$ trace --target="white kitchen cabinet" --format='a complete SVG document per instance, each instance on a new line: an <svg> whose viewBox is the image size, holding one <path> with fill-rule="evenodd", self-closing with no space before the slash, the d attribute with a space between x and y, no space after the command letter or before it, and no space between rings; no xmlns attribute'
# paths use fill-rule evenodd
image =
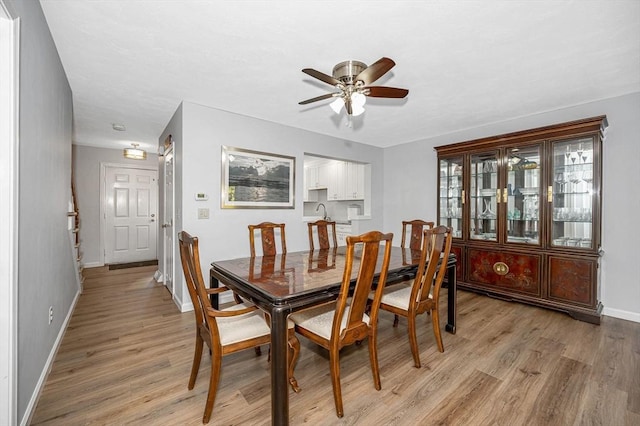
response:
<svg viewBox="0 0 640 426"><path fill-rule="evenodd" d="M327 188L327 200L361 200L365 198L364 194L365 182L365 169L363 164L338 161L333 161L328 168L329 174Z"/></svg>
<svg viewBox="0 0 640 426"><path fill-rule="evenodd" d="M345 199L350 200L360 200L364 199L365 185L365 168L363 164L355 163L345 163L346 167L345 192Z"/></svg>
<svg viewBox="0 0 640 426"><path fill-rule="evenodd" d="M318 194L317 190L327 188L328 172L328 167L325 165L310 165L304 167L304 182L303 201L318 201Z"/></svg>
<svg viewBox="0 0 640 426"><path fill-rule="evenodd" d="M338 245L339 246L346 246L346 237L350 235L352 235L352 227L351 225L341 224L336 224L336 234Z"/></svg>
<svg viewBox="0 0 640 426"><path fill-rule="evenodd" d="M318 178L318 166L304 166L304 186L305 190L312 188L314 188L317 182Z"/></svg>
<svg viewBox="0 0 640 426"><path fill-rule="evenodd" d="M327 200L345 200L346 198L345 192L346 170L346 163L341 161L332 161L328 166L327 196Z"/></svg>
<svg viewBox="0 0 640 426"><path fill-rule="evenodd" d="M304 185L307 190L322 189L327 188L328 182L329 171L328 170L328 165L324 164L322 165L315 165L305 166L304 169L305 174L304 177L305 180Z"/></svg>
<svg viewBox="0 0 640 426"><path fill-rule="evenodd" d="M317 184L317 188L327 188L329 184L329 173L330 173L328 164L323 164L319 166L318 167Z"/></svg>

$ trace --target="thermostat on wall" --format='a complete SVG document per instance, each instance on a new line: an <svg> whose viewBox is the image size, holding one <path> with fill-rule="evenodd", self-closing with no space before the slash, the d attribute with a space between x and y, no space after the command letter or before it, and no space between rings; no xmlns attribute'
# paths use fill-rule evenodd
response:
<svg viewBox="0 0 640 426"><path fill-rule="evenodd" d="M196 193L195 196L195 200L198 201L204 201L208 200L208 195L204 193Z"/></svg>

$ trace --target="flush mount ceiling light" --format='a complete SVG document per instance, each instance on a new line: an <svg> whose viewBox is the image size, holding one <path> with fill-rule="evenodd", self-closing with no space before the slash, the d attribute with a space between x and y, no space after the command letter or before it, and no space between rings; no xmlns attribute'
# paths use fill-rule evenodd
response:
<svg viewBox="0 0 640 426"><path fill-rule="evenodd" d="M126 131L126 129L125 125L117 123L112 123L112 126L113 130L120 131Z"/></svg>
<svg viewBox="0 0 640 426"><path fill-rule="evenodd" d="M125 148L124 151L124 157L127 158L131 159L142 160L146 159L146 155L147 155L146 151L143 150L138 148L139 144L135 143L132 143L133 148Z"/></svg>
<svg viewBox="0 0 640 426"><path fill-rule="evenodd" d="M357 116L363 114L367 96L386 98L403 98L407 96L409 90L397 88L378 86L369 86L375 81L394 67L396 62L388 58L384 57L369 66L359 61L352 60L341 62L334 67L331 76L310 68L304 68L302 72L333 86L340 92L330 93L299 102L299 104L303 105L322 100L336 98L329 106L339 115L344 105L347 116Z"/></svg>

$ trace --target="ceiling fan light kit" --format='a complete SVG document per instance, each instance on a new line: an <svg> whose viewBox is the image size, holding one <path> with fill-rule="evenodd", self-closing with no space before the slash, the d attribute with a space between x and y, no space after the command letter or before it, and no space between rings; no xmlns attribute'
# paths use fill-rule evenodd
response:
<svg viewBox="0 0 640 426"><path fill-rule="evenodd" d="M388 58L383 57L370 66L360 61L351 60L341 62L334 66L331 76L310 68L306 68L301 71L334 87L340 92L330 93L299 102L300 105L305 105L310 103L327 99L336 98L330 105L335 114L339 114L344 106L348 116L360 116L364 111L364 106L366 102L366 97L403 98L407 96L409 90L397 88L378 86L369 86L375 81L394 67L396 62Z"/></svg>

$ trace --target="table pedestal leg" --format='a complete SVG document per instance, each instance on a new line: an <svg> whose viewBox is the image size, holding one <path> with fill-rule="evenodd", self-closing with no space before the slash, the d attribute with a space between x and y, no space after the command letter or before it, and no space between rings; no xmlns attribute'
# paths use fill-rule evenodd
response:
<svg viewBox="0 0 640 426"><path fill-rule="evenodd" d="M289 400L288 377L287 360L288 348L287 344L288 340L288 309L281 306L275 306L271 311L271 361L272 425L288 425L289 421Z"/></svg>
<svg viewBox="0 0 640 426"><path fill-rule="evenodd" d="M447 272L448 303L448 314L447 323L445 327L445 330L450 333L455 334L456 332L456 314L457 292L456 270L456 266L455 264L448 267Z"/></svg>
<svg viewBox="0 0 640 426"><path fill-rule="evenodd" d="M219 281L214 275L212 269L210 272L210 288L218 288L219 286ZM218 294L211 294L210 296L210 300L211 304L214 309L219 309L219 301Z"/></svg>

